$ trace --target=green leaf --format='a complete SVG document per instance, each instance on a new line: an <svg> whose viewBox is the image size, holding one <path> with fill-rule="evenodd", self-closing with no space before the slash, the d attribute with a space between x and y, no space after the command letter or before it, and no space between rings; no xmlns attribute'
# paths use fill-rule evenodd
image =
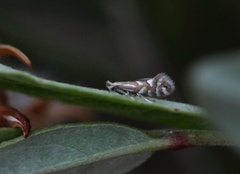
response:
<svg viewBox="0 0 240 174"><path fill-rule="evenodd" d="M195 98L200 104L206 108L209 113L209 117L215 125L224 130L227 135L233 139L236 143L240 144L240 125L239 127L240 121L240 53L235 53L233 54L220 55L212 56L210 60L206 60L201 62L194 67L190 73L191 74L189 80L192 87L193 93L195 94Z"/></svg>
<svg viewBox="0 0 240 174"><path fill-rule="evenodd" d="M22 135L22 133L20 129L18 128L0 128L0 143L4 141L6 141L12 139L21 135Z"/></svg>
<svg viewBox="0 0 240 174"><path fill-rule="evenodd" d="M59 126L52 128L39 131L34 133L26 139L18 138L0 144L0 173L22 173L26 174L31 173L48 173L48 172L77 173L125 173L142 163L151 156L152 151L159 149L165 149L170 145L170 141L166 139L158 140L150 137L143 133L135 129L119 125L107 124L88 124L82 125L71 125Z"/></svg>
<svg viewBox="0 0 240 174"><path fill-rule="evenodd" d="M124 126L115 124L94 124L86 124L64 125L34 132L26 140L21 137L0 143L0 173L22 173L26 174L31 173L89 173L93 174L96 173L126 173L139 165L148 159L154 151L159 150L174 149L178 149L195 146L204 146L209 145L216 146L223 146L236 145L221 135L222 132L198 130L155 130L142 132L138 130Z"/></svg>
<svg viewBox="0 0 240 174"><path fill-rule="evenodd" d="M108 91L95 89L78 86L47 80L42 79L28 73L18 71L4 65L0 65L0 87L35 96L53 100L58 100L69 103L74 104L80 105L94 109L110 112L122 115L141 120L157 123L168 126L173 126L179 128L193 128L195 129L209 127L208 122L204 119L203 112L197 107L181 103L167 101L165 100L154 100L157 101L153 103L149 103L140 98L137 97L133 99L129 97L123 96L113 93L109 93Z"/></svg>

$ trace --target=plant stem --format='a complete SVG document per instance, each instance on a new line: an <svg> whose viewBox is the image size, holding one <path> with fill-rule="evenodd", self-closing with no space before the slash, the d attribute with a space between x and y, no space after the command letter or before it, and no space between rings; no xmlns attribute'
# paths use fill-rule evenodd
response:
<svg viewBox="0 0 240 174"><path fill-rule="evenodd" d="M147 134L155 138L166 139L170 139L172 143L172 146L168 149L180 149L188 147L197 146L238 146L238 145L229 139L223 136L223 133L219 131L196 130L152 130L150 131L145 131Z"/></svg>

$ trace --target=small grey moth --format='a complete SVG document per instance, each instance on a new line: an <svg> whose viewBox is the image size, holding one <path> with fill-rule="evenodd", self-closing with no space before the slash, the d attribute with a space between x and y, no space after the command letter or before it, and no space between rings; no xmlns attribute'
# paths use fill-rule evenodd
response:
<svg viewBox="0 0 240 174"><path fill-rule="evenodd" d="M167 96L171 94L175 90L175 86L174 82L169 76L164 73L160 73L153 78L149 78L141 79L135 81L117 82L113 82L113 83L109 81L106 82L106 87L110 90L108 91L113 91L118 93L120 94L134 96L144 96L154 98L162 98Z"/></svg>

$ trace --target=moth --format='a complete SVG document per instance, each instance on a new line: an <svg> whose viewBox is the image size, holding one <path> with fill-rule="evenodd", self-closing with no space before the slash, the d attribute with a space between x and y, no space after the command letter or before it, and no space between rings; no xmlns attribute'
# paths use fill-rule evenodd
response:
<svg viewBox="0 0 240 174"><path fill-rule="evenodd" d="M141 79L135 81L117 82L111 83L113 82L107 81L106 82L106 87L107 87L109 91L113 91L123 95L136 96L142 96L154 98L162 98L167 96L174 92L175 88L175 86L174 82L169 76L164 73L160 73L155 76L156 77L151 78L147 78Z"/></svg>

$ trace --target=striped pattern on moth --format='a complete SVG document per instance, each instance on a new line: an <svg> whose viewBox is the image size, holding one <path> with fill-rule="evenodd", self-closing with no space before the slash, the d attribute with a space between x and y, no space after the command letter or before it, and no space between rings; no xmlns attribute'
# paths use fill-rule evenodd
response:
<svg viewBox="0 0 240 174"><path fill-rule="evenodd" d="M171 94L175 89L175 85L173 81L169 76L164 73L159 73L159 74L152 78L147 78L134 81L119 82L115 82L113 83L109 81L106 82L106 87L111 91L117 92L117 93L125 95L136 96L143 96L155 98L162 98L167 96Z"/></svg>

